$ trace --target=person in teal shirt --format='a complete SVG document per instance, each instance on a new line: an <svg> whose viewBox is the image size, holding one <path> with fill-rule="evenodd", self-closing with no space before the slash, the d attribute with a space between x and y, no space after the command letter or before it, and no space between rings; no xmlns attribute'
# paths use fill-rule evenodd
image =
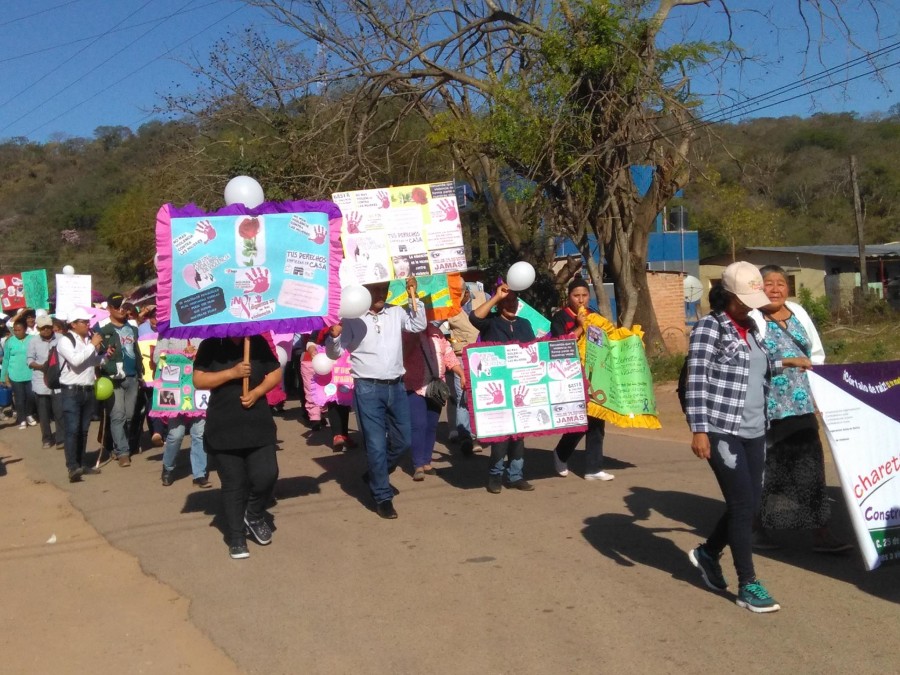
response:
<svg viewBox="0 0 900 675"><path fill-rule="evenodd" d="M35 404L31 383L32 373L27 364L27 346L33 336L27 334L27 325L25 319L19 319L14 323L12 336L7 339L0 378L8 386L12 386L16 415L16 422L21 430L29 426L36 426L37 422L31 414Z"/></svg>

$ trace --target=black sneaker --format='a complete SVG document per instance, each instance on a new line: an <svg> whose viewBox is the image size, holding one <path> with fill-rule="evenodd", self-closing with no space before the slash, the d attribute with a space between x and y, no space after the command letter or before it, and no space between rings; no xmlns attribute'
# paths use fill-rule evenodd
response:
<svg viewBox="0 0 900 675"><path fill-rule="evenodd" d="M502 490L502 476L490 474L487 487L487 491L493 494L499 494Z"/></svg>
<svg viewBox="0 0 900 675"><path fill-rule="evenodd" d="M388 500L376 504L376 512L381 518L388 519L394 519L398 518L398 514L393 505L392 500Z"/></svg>
<svg viewBox="0 0 900 675"><path fill-rule="evenodd" d="M70 483L80 482L82 478L83 470L81 467L77 467L68 472L68 478Z"/></svg>
<svg viewBox="0 0 900 675"><path fill-rule="evenodd" d="M161 484L167 487L172 485L174 481L173 475L174 471L163 469L161 475Z"/></svg>
<svg viewBox="0 0 900 675"><path fill-rule="evenodd" d="M728 584L723 574L719 560L722 554L714 556L707 552L704 546L701 545L689 552L689 557L691 564L699 570L702 576L704 583L711 589L717 591L726 591Z"/></svg>
<svg viewBox="0 0 900 675"><path fill-rule="evenodd" d="M247 532L251 535L257 543L264 546L270 544L272 540L272 531L265 519L251 520L246 514L244 520Z"/></svg>
<svg viewBox="0 0 900 675"><path fill-rule="evenodd" d="M192 482L195 487L203 488L203 489L212 487L212 483L209 481L208 477L204 475L200 477L194 478Z"/></svg>
<svg viewBox="0 0 900 675"><path fill-rule="evenodd" d="M232 559L242 559L249 558L249 551L246 543L237 544L229 546L229 554Z"/></svg>
<svg viewBox="0 0 900 675"><path fill-rule="evenodd" d="M97 475L101 474L101 469L96 467L84 467L82 470L82 475Z"/></svg>

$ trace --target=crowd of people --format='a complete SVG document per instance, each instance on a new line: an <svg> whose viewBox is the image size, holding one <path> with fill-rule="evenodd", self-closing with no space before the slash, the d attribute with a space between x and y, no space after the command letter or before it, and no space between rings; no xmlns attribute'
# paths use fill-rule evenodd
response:
<svg viewBox="0 0 900 675"><path fill-rule="evenodd" d="M271 337L186 339L157 337L154 306L135 307L117 292L106 299L107 320L96 322L90 308L76 308L63 317L25 309L8 322L13 333L3 343L2 381L12 388L16 425L21 429L41 424L43 447L63 447L70 482L100 473L100 461L88 462L88 427L95 418L103 424L104 448L120 467L129 467L131 454L139 450L144 423L152 445L163 447L161 485L172 486L182 440L189 433L191 471L196 488L210 488L210 466L217 471L229 554L234 559L249 557L248 538L263 546L272 542L272 522L268 507L278 475L274 413L283 403L284 370ZM708 587L721 592L729 586L719 563L725 548L730 547L738 579L737 604L757 613L780 608L755 573L751 550L773 545L771 529L812 528L817 551L836 552L849 548L829 531L823 455L813 404L804 372L825 359L813 322L799 306L787 301L786 273L778 267L757 268L742 262L730 265L710 293L711 312L700 320L691 336L687 363L686 415L695 456L708 461L725 499L726 509L707 540L688 554ZM414 278L407 279L407 303L387 305L388 284L370 284L371 306L361 318L346 319L310 335L295 336L296 367L306 419L315 432L330 428L334 453L357 447L349 432L349 414L354 412L366 460L365 481L378 517L398 518L390 476L409 454L412 479L418 482L435 473L432 462L439 418L447 398L450 437L464 456L484 450L472 433L461 352L473 342L518 343L536 339L531 323L517 315L518 294L501 281L489 295L479 282L465 282L461 312L445 322L429 322ZM205 415L147 417L156 365L169 352L193 358L193 385L210 393ZM525 475L525 439L516 435L492 441L486 489L496 495L504 489L534 490ZM586 480L609 481L615 477L603 469L604 421L590 417L587 432L563 434L552 454L557 475L569 475L568 459L585 437ZM347 352L353 384L352 407L335 401L321 406L312 394L315 357L322 352L335 361ZM580 338L590 312L588 283L577 276L568 286L565 304L551 318L551 337ZM100 374L113 382L112 396L98 403L94 388ZM59 360L59 387L49 387L46 376L55 350Z"/></svg>

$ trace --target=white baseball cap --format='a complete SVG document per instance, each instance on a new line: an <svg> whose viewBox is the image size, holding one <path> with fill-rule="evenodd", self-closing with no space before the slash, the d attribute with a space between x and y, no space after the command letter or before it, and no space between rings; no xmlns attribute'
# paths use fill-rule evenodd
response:
<svg viewBox="0 0 900 675"><path fill-rule="evenodd" d="M80 320L88 321L89 322L93 320L93 316L85 307L76 307L67 314L66 321L69 323Z"/></svg>
<svg viewBox="0 0 900 675"><path fill-rule="evenodd" d="M758 309L772 303L763 290L764 286L762 277L757 267L747 261L738 261L727 266L723 272L721 282L724 289L738 297L741 302L752 309Z"/></svg>

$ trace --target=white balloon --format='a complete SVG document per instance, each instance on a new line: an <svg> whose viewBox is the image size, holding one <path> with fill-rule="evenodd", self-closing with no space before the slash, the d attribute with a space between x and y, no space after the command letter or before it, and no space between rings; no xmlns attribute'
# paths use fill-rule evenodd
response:
<svg viewBox="0 0 900 675"><path fill-rule="evenodd" d="M367 312L372 302L371 295L368 289L361 285L350 285L342 288L339 315L342 318L360 318Z"/></svg>
<svg viewBox="0 0 900 675"><path fill-rule="evenodd" d="M319 353L314 356L312 360L312 365L316 374L322 376L329 374L333 370L334 361L325 354L323 353Z"/></svg>
<svg viewBox="0 0 900 675"><path fill-rule="evenodd" d="M264 193L260 184L253 178L246 176L236 176L229 181L225 188L224 193L225 202L227 205L238 204L242 204L248 208L255 208L265 201Z"/></svg>
<svg viewBox="0 0 900 675"><path fill-rule="evenodd" d="M288 365L288 356L287 352L281 345L276 346L276 350L277 358L282 369Z"/></svg>
<svg viewBox="0 0 900 675"><path fill-rule="evenodd" d="M520 261L513 264L508 271L506 278L506 282L510 289L517 292L526 290L534 283L536 275L534 267L529 263L525 261Z"/></svg>
<svg viewBox="0 0 900 675"><path fill-rule="evenodd" d="M65 265L62 269L63 274L66 275L70 276L75 274L75 270L73 266L71 265Z"/></svg>

